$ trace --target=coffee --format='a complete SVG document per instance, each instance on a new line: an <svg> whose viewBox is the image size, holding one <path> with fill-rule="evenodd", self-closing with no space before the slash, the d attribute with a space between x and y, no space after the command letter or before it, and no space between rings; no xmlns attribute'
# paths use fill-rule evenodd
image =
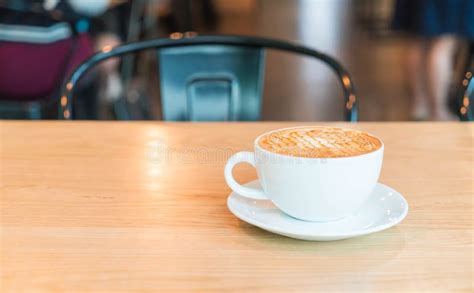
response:
<svg viewBox="0 0 474 293"><path fill-rule="evenodd" d="M259 139L258 144L263 149L274 153L296 157L315 158L327 158L350 157L369 153L381 148L382 144L379 139L365 132L349 129L334 127L314 126L316 127L303 127L284 129L265 134Z"/></svg>
<svg viewBox="0 0 474 293"><path fill-rule="evenodd" d="M254 200L270 200L281 210L292 217L306 221L329 221L341 219L354 213L367 200L377 183L383 162L384 145L380 140L371 135L361 131L332 127L311 127L307 126L276 130L261 135L254 142L254 152L238 152L230 157L224 169L224 175L227 183L232 190L241 196ZM247 163L255 166L261 186L242 186L233 177L232 170L238 163ZM322 161L318 158L327 158ZM282 160L282 155L286 155Z"/></svg>

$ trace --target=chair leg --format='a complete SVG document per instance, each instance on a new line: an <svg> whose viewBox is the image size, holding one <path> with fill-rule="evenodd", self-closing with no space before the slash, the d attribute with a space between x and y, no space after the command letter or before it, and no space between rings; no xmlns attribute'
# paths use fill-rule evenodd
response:
<svg viewBox="0 0 474 293"><path fill-rule="evenodd" d="M29 105L27 110L28 116L28 118L33 120L37 120L41 119L41 106L37 103L33 103Z"/></svg>
<svg viewBox="0 0 474 293"><path fill-rule="evenodd" d="M121 98L113 103L113 109L117 120L131 120L131 117L127 107L126 100L125 98Z"/></svg>

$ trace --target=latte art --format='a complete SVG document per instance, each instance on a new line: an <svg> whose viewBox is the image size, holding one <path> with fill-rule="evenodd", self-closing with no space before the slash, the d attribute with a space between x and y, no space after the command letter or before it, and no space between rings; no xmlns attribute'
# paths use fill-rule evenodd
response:
<svg viewBox="0 0 474 293"><path fill-rule="evenodd" d="M285 129L269 133L260 138L258 142L259 146L266 150L274 153L298 157L315 158L331 158L355 156L369 153L381 148L382 144L380 140L370 134L360 131L335 127L327 127L321 126L319 127L305 127Z"/></svg>

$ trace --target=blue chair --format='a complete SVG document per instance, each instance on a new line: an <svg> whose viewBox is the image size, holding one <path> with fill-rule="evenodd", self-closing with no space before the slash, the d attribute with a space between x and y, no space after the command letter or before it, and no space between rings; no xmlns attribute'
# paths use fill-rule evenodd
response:
<svg viewBox="0 0 474 293"><path fill-rule="evenodd" d="M265 49L276 49L312 57L320 60L332 68L339 78L342 86L345 99L345 120L357 122L357 102L353 83L348 73L340 63L331 57L309 48L274 39L240 36L195 36L191 34L173 33L170 38L158 39L129 43L94 55L79 66L64 84L60 104L60 119L72 119L72 102L74 90L81 77L94 66L104 60L134 52L150 49L157 50L163 118L168 121L253 121L261 119L262 92L263 88Z"/></svg>

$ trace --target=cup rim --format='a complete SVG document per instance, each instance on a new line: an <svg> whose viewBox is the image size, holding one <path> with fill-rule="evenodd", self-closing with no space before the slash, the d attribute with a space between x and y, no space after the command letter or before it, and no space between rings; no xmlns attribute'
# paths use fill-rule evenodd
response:
<svg viewBox="0 0 474 293"><path fill-rule="evenodd" d="M384 143L379 137L372 134L368 132L350 128L344 127L335 126L315 125L301 125L303 126L298 126L275 129L261 134L254 140L254 148L268 154L282 157L290 159L319 160L339 160L348 159L370 155L375 153L379 151L384 151ZM272 152L265 149L259 145L259 139L265 135L273 133L279 131L300 128L310 128L314 127L330 127L342 129L347 130L353 130L363 132L370 135L370 136L374 137L381 143L381 147L375 150L365 153L351 156L339 157L323 157L311 158L298 156L294 156Z"/></svg>

